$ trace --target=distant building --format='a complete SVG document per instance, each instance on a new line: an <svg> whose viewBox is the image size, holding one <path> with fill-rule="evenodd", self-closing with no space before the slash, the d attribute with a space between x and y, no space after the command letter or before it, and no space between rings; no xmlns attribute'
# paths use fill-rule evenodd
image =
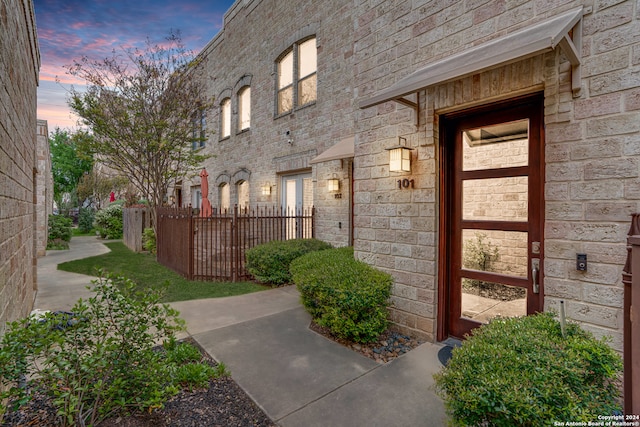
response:
<svg viewBox="0 0 640 427"><path fill-rule="evenodd" d="M289 208L317 207L317 237L337 245L354 245L356 257L394 275L392 319L398 327L433 341L462 336L494 316L519 315L558 308L564 300L568 316L599 336L609 335L614 348L622 349L623 290L621 280L631 213L640 209L640 43L637 5L634 1L590 2L577 0L504 2L500 1L466 2L385 1L375 2L293 0L286 2L238 0L225 15L224 27L199 55L208 73L208 95L215 96L218 108L212 115L198 117L196 125L216 132L205 143L204 151L216 155L205 163L211 184L208 197L216 207L279 205ZM198 178L178 183L172 200L196 206L201 198Z"/></svg>
<svg viewBox="0 0 640 427"><path fill-rule="evenodd" d="M7 0L2 3L2 20L0 26L0 80L2 89L0 93L0 310L0 334L4 330L5 322L27 315L32 308L37 286L36 271L36 259L38 252L42 253L42 231L46 228L45 205L40 205L47 196L46 174L50 173L50 168L47 164L48 143L44 146L37 141L37 126L43 126L46 133L46 123L37 123L37 90L40 59L32 0Z"/></svg>

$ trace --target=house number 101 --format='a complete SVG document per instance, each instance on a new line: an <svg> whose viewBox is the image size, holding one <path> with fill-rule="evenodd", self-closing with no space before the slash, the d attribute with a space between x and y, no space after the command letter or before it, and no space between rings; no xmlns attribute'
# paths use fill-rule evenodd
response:
<svg viewBox="0 0 640 427"><path fill-rule="evenodd" d="M414 181L412 178L411 180L404 178L406 179L398 180L397 181L399 190L400 189L415 188L414 185Z"/></svg>

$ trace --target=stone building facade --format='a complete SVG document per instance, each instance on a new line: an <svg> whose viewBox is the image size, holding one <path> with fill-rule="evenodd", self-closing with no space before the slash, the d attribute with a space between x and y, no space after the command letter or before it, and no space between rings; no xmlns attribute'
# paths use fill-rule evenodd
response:
<svg viewBox="0 0 640 427"><path fill-rule="evenodd" d="M224 28L199 55L209 74L209 93L221 104L205 121L216 133L207 141L205 150L217 156L205 164L214 183L208 197L215 204L286 204L288 181L302 178L302 188L318 211L317 237L337 245L354 244L356 257L394 275L392 318L399 328L433 341L462 336L491 317L565 308L567 315L599 336L611 336L613 348L622 349L623 293L621 278L630 213L640 209L640 7L636 1L502 1L486 0L458 2L428 0L293 2L238 0L225 15ZM289 51L314 38L317 56L317 100L280 114L278 99L284 93L280 69ZM401 143L410 151L411 171L391 172L388 149ZM198 178L181 184L183 204L196 201ZM250 86L250 127L242 129L243 93ZM338 178L342 188L335 194L326 190L330 178ZM469 264L469 258L491 258L495 252L494 263Z"/></svg>
<svg viewBox="0 0 640 427"><path fill-rule="evenodd" d="M49 141L48 125L46 120L37 120L36 153L36 167L37 171L36 180L36 198L35 202L36 222L36 228L35 232L36 252L37 257L45 256L48 237L48 218L53 212L53 180Z"/></svg>
<svg viewBox="0 0 640 427"><path fill-rule="evenodd" d="M38 249L36 241L36 224L38 220L36 211L37 185L39 171L36 135L36 113L38 76L40 59L35 24L34 8L31 0L1 0L0 5L0 82L0 161L0 334L6 322L28 314L32 307L36 289L36 256Z"/></svg>
<svg viewBox="0 0 640 427"><path fill-rule="evenodd" d="M320 163L312 163L319 155L339 142L353 145L354 128L353 115L354 102L352 61L353 43L352 3L343 1L317 2L310 0L271 1L237 1L225 15L223 30L200 52L201 65L208 70L208 96L214 97L218 108L206 117L206 125L211 133L203 152L214 155L204 164L209 174L209 199L214 208L231 208L235 205L255 207L284 206L286 210L315 207L317 234L337 245L351 245L351 199L349 190L351 180L352 156ZM313 54L317 54L317 97L308 103L297 99L291 110L283 112L278 109L276 93L278 62L291 53L296 60L303 55L300 51L305 42L316 45ZM191 181L182 183L174 197L182 205L198 206L200 186L198 176ZM242 121L241 94L250 88L250 124ZM335 177L341 181L341 192L327 192L327 181ZM229 130L223 126L222 104L230 102ZM301 67L296 62L294 72L296 81Z"/></svg>
<svg viewBox="0 0 640 427"><path fill-rule="evenodd" d="M638 2L629 1L598 1L379 2L359 8L355 34L356 92L362 108L356 115L355 204L357 257L394 273L394 321L435 340L469 330L464 307L460 308L460 279L488 277L465 270L460 261L465 231L477 229L524 235L527 243L523 256L528 272L511 274L523 280L498 279L503 283L520 284L535 303L527 305L527 312L556 309L562 300L568 316L599 336L610 335L614 348L622 349L623 293L621 274L626 254L625 244L631 213L639 211L640 189L640 51ZM518 161L499 169L460 166L458 152L473 149L460 140L473 130L499 129L500 123L529 118L529 137L538 141L532 145L528 173ZM465 210L473 196L472 186L484 185L489 195L514 175L529 177L528 217L509 220L493 216L492 221ZM399 136L406 138L414 149L411 175L417 187L409 193L392 190L397 177L385 167L384 149ZM418 102L414 111L396 100L401 96ZM578 270L577 254L587 255L586 270ZM525 108L524 115L511 115L517 108ZM534 275L540 292L534 293Z"/></svg>

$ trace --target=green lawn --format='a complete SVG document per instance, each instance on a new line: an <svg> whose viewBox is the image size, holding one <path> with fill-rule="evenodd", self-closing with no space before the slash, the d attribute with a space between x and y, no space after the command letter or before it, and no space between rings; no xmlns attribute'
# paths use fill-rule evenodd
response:
<svg viewBox="0 0 640 427"><path fill-rule="evenodd" d="M63 263L58 265L58 269L88 275L97 276L97 270L100 269L126 277L138 284L142 288L151 288L161 286L168 282L163 302L182 301L194 299L222 297L245 294L267 289L269 288L252 282L216 282L190 281L171 270L161 265L156 261L155 256L147 253L135 253L126 247L121 241L105 243L111 249L109 253L93 257Z"/></svg>

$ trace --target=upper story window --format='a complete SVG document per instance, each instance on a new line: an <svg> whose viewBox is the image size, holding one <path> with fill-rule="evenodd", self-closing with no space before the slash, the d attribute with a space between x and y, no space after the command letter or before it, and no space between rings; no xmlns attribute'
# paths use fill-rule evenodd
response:
<svg viewBox="0 0 640 427"><path fill-rule="evenodd" d="M314 38L304 42L299 45L298 62L298 89L297 93L298 97L297 105L300 106L311 103L316 101L317 73L317 58L316 39Z"/></svg>
<svg viewBox="0 0 640 427"><path fill-rule="evenodd" d="M221 105L221 137L224 138L229 137L231 133L231 99L227 98L222 100Z"/></svg>
<svg viewBox="0 0 640 427"><path fill-rule="evenodd" d="M292 48L281 57L277 63L277 115L289 113L293 108L316 102L317 92L317 59L316 38L310 38L300 43L296 43Z"/></svg>
<svg viewBox="0 0 640 427"><path fill-rule="evenodd" d="M204 147L206 142L206 112L203 110L199 110L193 114L192 119L192 149L195 150Z"/></svg>
<svg viewBox="0 0 640 427"><path fill-rule="evenodd" d="M246 86L238 92L238 109L239 131L242 131L250 128L251 108L250 104L251 94L251 88L248 86Z"/></svg>

